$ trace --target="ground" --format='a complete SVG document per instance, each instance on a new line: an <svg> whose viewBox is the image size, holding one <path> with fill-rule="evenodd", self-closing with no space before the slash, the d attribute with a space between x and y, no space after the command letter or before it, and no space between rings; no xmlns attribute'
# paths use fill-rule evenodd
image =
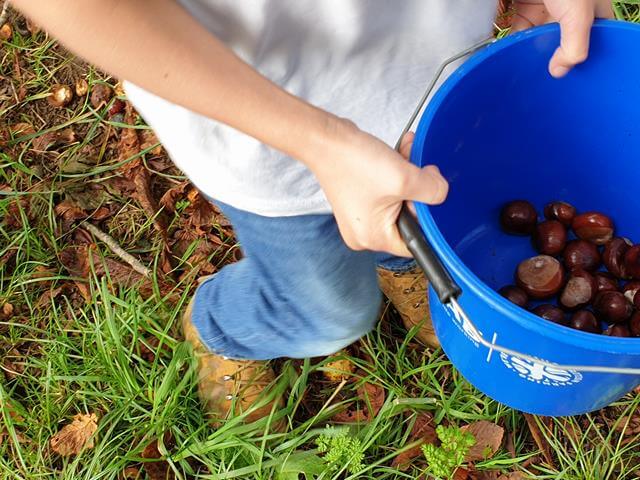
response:
<svg viewBox="0 0 640 480"><path fill-rule="evenodd" d="M554 419L526 417L483 396L460 376L441 352L429 352L404 335L391 308L384 312L376 330L346 352L340 365L333 359L276 362L280 388L289 390L284 408L259 424L244 425L239 417L211 427L198 405L194 359L179 330L180 314L193 291L195 279L241 257L228 222L191 187L126 100L118 82L73 57L37 27L10 13L0 50L0 479L205 478L281 479L312 478L428 478L428 464L418 445L436 443L435 425L467 428L480 445L467 455L455 478L495 479L499 478L628 479L640 477L640 395L633 393L600 412L572 418ZM65 106L51 105L50 94L56 85L70 85L74 98ZM639 5L616 3L618 15L640 22ZM333 443L324 428L329 423L335 426ZM285 418L285 429L272 428L278 418Z"/></svg>

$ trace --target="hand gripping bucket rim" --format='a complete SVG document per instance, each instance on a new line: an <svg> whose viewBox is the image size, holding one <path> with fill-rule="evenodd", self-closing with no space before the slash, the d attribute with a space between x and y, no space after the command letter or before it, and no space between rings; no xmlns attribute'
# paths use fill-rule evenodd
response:
<svg viewBox="0 0 640 480"><path fill-rule="evenodd" d="M524 328L533 328L552 339L577 346L610 353L629 354L640 354L640 338L624 338L590 334L560 326L542 319L535 315L516 306L501 296L477 277L462 261L447 242L438 227L427 205L416 202L418 221L435 252L445 267L463 281L465 290L470 289L473 293L493 307L496 315L507 315ZM421 167L421 158L427 133L441 104L463 78L473 73L474 69L495 54L516 44L536 36L559 30L558 24L550 24L514 34L501 40L489 44L473 55L453 72L435 93L422 114L416 133L410 161ZM627 29L640 30L640 26L626 22L609 20L596 20L593 29ZM533 355L533 352L521 352L526 355Z"/></svg>

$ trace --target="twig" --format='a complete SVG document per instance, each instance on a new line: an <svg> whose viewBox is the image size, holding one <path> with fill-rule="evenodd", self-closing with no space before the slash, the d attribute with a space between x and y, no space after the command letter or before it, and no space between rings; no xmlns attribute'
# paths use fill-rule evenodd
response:
<svg viewBox="0 0 640 480"><path fill-rule="evenodd" d="M9 0L5 0L0 15L0 26L4 25L7 19L9 11L9 4L10 4Z"/></svg>
<svg viewBox="0 0 640 480"><path fill-rule="evenodd" d="M120 258L130 265L135 271L147 277L151 276L151 270L140 263L141 262L120 247L115 239L92 224L85 222L81 222L81 226L86 229L103 242Z"/></svg>

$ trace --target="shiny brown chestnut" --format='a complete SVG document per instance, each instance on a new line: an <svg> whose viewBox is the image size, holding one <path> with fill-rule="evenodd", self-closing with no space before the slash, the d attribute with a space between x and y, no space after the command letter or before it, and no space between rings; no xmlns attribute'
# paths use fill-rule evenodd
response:
<svg viewBox="0 0 640 480"><path fill-rule="evenodd" d="M525 308L528 302L528 297L524 290L516 286L512 285L507 286L503 287L499 290L500 295L501 295L513 303L520 307Z"/></svg>
<svg viewBox="0 0 640 480"><path fill-rule="evenodd" d="M617 277L623 279L627 277L624 261L625 254L633 244L628 239L620 237L616 237L606 243L602 256L602 260L607 270Z"/></svg>
<svg viewBox="0 0 640 480"><path fill-rule="evenodd" d="M595 272L593 276L596 282L596 289L598 293L605 291L618 291L619 287L618 280L611 274L607 272Z"/></svg>
<svg viewBox="0 0 640 480"><path fill-rule="evenodd" d="M633 303L636 294L640 289L640 281L636 280L633 280L628 282L622 287L621 291L629 301Z"/></svg>
<svg viewBox="0 0 640 480"><path fill-rule="evenodd" d="M572 317L570 323L570 327L582 331L592 333L601 333L601 328L600 323L592 312L587 310L578 310Z"/></svg>
<svg viewBox="0 0 640 480"><path fill-rule="evenodd" d="M574 240L567 244L563 253L563 257L565 265L569 270L579 269L589 271L594 271L599 267L601 260L600 254L596 245L584 240Z"/></svg>
<svg viewBox="0 0 640 480"><path fill-rule="evenodd" d="M629 328L632 336L640 337L640 311L636 311L632 316L629 322Z"/></svg>
<svg viewBox="0 0 640 480"><path fill-rule="evenodd" d="M544 211L544 216L549 220L556 220L566 226L570 226L576 214L576 209L571 205L565 202L559 201L555 201L550 203L545 206Z"/></svg>
<svg viewBox="0 0 640 480"><path fill-rule="evenodd" d="M597 295L593 304L593 307L596 313L609 323L621 323L629 319L633 312L633 306L621 292L606 291Z"/></svg>
<svg viewBox="0 0 640 480"><path fill-rule="evenodd" d="M556 220L547 220L538 224L535 229L533 238L536 249L542 254L554 256L561 254L566 245L567 239L567 230L563 224Z"/></svg>
<svg viewBox="0 0 640 480"><path fill-rule="evenodd" d="M634 294L633 302L632 302L635 309L639 309L640 311L640 295L637 291L635 295Z"/></svg>
<svg viewBox="0 0 640 480"><path fill-rule="evenodd" d="M632 278L636 279L640 279L640 245L634 245L627 250L624 255L624 269L627 275Z"/></svg>
<svg viewBox="0 0 640 480"><path fill-rule="evenodd" d="M562 325L567 326L569 325L569 321L564 311L558 307L554 305L550 304L542 304L535 307L532 311L532 313L552 322L558 324Z"/></svg>
<svg viewBox="0 0 640 480"><path fill-rule="evenodd" d="M556 294L561 289L564 282L564 271L559 261L552 257L547 255L541 255L525 260L518 265L516 272L516 284L525 291L530 298L537 299L542 299L550 297Z"/></svg>
<svg viewBox="0 0 640 480"><path fill-rule="evenodd" d="M597 245L602 245L609 241L613 237L614 231L614 226L612 220L607 216L598 212L588 212L576 216L572 222L572 228L578 238L589 241Z"/></svg>
<svg viewBox="0 0 640 480"><path fill-rule="evenodd" d="M575 270L570 275L559 297L559 304L564 308L568 310L574 310L585 306L592 302L597 292L597 286L595 278L589 273L583 270Z"/></svg>
<svg viewBox="0 0 640 480"><path fill-rule="evenodd" d="M522 200L516 200L505 205L501 211L500 220L501 225L504 231L511 234L522 235L528 235L534 232L538 216L536 210L530 202Z"/></svg>
<svg viewBox="0 0 640 480"><path fill-rule="evenodd" d="M630 329L624 324L614 324L608 328L605 332L606 335L618 337L630 337L631 335Z"/></svg>

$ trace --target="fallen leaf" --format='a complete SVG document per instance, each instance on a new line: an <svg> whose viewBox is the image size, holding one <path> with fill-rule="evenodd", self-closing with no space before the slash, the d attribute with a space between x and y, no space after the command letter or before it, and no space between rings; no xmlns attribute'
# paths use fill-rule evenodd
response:
<svg viewBox="0 0 640 480"><path fill-rule="evenodd" d="M371 408L369 417L372 418L378 414L384 403L385 399L385 390L380 386L366 382L363 386L358 389L359 396L366 402L367 406Z"/></svg>
<svg viewBox="0 0 640 480"><path fill-rule="evenodd" d="M54 207L55 214L62 219L62 223L63 231L68 231L72 224L77 221L87 218L87 213L76 205L72 200L65 200Z"/></svg>
<svg viewBox="0 0 640 480"><path fill-rule="evenodd" d="M98 419L95 414L79 414L74 416L72 423L65 426L55 435L50 439L50 444L53 451L63 456L78 455L82 450L93 448L94 444L94 440L93 436L97 430L97 423Z"/></svg>
<svg viewBox="0 0 640 480"><path fill-rule="evenodd" d="M533 415L524 413L524 416L532 436L535 442L545 459L548 465L555 468L550 446L543 433L538 423L537 418L543 424L545 429L549 432L549 420L547 420L543 417L537 417Z"/></svg>
<svg viewBox="0 0 640 480"><path fill-rule="evenodd" d="M336 358L336 359L328 362L324 365L324 369L322 372L323 376L328 380L332 382L338 383L351 377L355 370L355 366L352 361L347 358ZM339 357L346 354L346 352L339 352L329 357Z"/></svg>
<svg viewBox="0 0 640 480"><path fill-rule="evenodd" d="M455 471L452 477L450 478L453 480L467 480L469 477L469 471L464 468L460 467L455 470Z"/></svg>
<svg viewBox="0 0 640 480"><path fill-rule="evenodd" d="M174 213L176 209L176 203L179 199L185 195L185 190L190 184L187 180L169 189L164 193L159 202L159 205L164 208L170 213Z"/></svg>
<svg viewBox="0 0 640 480"><path fill-rule="evenodd" d="M122 161L129 159L139 154L140 150L140 143L136 128L123 128L119 130L120 132L120 137L118 143L117 149L119 153L119 160ZM123 122L130 125L135 125L136 122L133 108L130 104L126 104L125 113ZM138 157L137 162L131 162L128 164L123 166L122 170L125 172L139 166L140 162Z"/></svg>
<svg viewBox="0 0 640 480"><path fill-rule="evenodd" d="M162 146L160 142L155 133L151 130L142 130L139 134L141 142L140 150L145 150L149 148L153 147L149 153L156 156L160 155L162 152Z"/></svg>
<svg viewBox="0 0 640 480"><path fill-rule="evenodd" d="M35 131L32 125L26 122L21 122L13 125L9 129L14 138L31 135L35 133Z"/></svg>
<svg viewBox="0 0 640 480"><path fill-rule="evenodd" d="M465 458L465 462L472 462L480 460L484 460L492 457L500 448L504 434L503 428L489 421L482 420L462 427L461 430L466 431L472 434L476 440L475 445L471 447Z"/></svg>
<svg viewBox="0 0 640 480"><path fill-rule="evenodd" d="M26 25L28 30L33 36L38 35L36 34L40 32L40 27L30 19L28 17L26 20Z"/></svg>
<svg viewBox="0 0 640 480"><path fill-rule="evenodd" d="M513 432L509 432L506 436L505 448L509 453L511 457L512 458L516 458L516 453L514 441L514 436Z"/></svg>
<svg viewBox="0 0 640 480"><path fill-rule="evenodd" d="M510 28L512 23L515 12L513 8L513 0L499 0L496 18L496 24L499 29L505 29Z"/></svg>
<svg viewBox="0 0 640 480"><path fill-rule="evenodd" d="M2 40L6 41L11 39L13 34L13 30L10 24L8 22L3 24L0 28L0 40Z"/></svg>
<svg viewBox="0 0 640 480"><path fill-rule="evenodd" d="M75 132L70 128L54 131L48 132L33 139L32 144L32 150L39 152L44 152L58 145L68 145L76 141L76 137Z"/></svg>
<svg viewBox="0 0 640 480"><path fill-rule="evenodd" d="M106 219L112 216L114 212L113 212L111 208L107 206L101 206L92 213L91 216L92 220L99 221L105 220Z"/></svg>
<svg viewBox="0 0 640 480"><path fill-rule="evenodd" d="M162 455L159 451L157 441L153 441L145 447L141 455L142 458L150 460L158 460L156 461L143 462L143 468L148 476L149 480L166 480L175 478L175 474L171 469L169 463L162 459Z"/></svg>
<svg viewBox="0 0 640 480"><path fill-rule="evenodd" d="M187 198L191 204L185 209L185 214L189 215L190 222L194 226L200 227L205 226L209 226L213 224L217 211L213 204L209 201L196 189L192 188L187 195Z"/></svg>
<svg viewBox="0 0 640 480"><path fill-rule="evenodd" d="M13 316L15 310L13 305L12 304L7 302L3 304L1 309L0 310L0 320L7 320Z"/></svg>
<svg viewBox="0 0 640 480"><path fill-rule="evenodd" d="M472 476L472 480L498 480L500 473L494 470L476 470Z"/></svg>
<svg viewBox="0 0 640 480"><path fill-rule="evenodd" d="M141 472L139 468L135 467L126 467L122 473L121 478L123 480L137 480L141 478Z"/></svg>
<svg viewBox="0 0 640 480"><path fill-rule="evenodd" d="M112 89L108 86L104 84L100 83L92 86L90 98L90 103L94 109L98 109L104 106L110 99L112 95Z"/></svg>
<svg viewBox="0 0 640 480"><path fill-rule="evenodd" d="M512 472L506 475L502 475L497 479L500 480L524 480L525 478L523 474L519 472Z"/></svg>
<svg viewBox="0 0 640 480"><path fill-rule="evenodd" d="M435 430L435 426L433 422L433 417L430 413L425 412L418 414L408 438L408 442L413 442L419 439L422 441L417 445L395 457L391 466L397 468L401 471L407 471L412 460L418 457L422 457L422 445L429 444L435 444L437 441L437 435Z"/></svg>

